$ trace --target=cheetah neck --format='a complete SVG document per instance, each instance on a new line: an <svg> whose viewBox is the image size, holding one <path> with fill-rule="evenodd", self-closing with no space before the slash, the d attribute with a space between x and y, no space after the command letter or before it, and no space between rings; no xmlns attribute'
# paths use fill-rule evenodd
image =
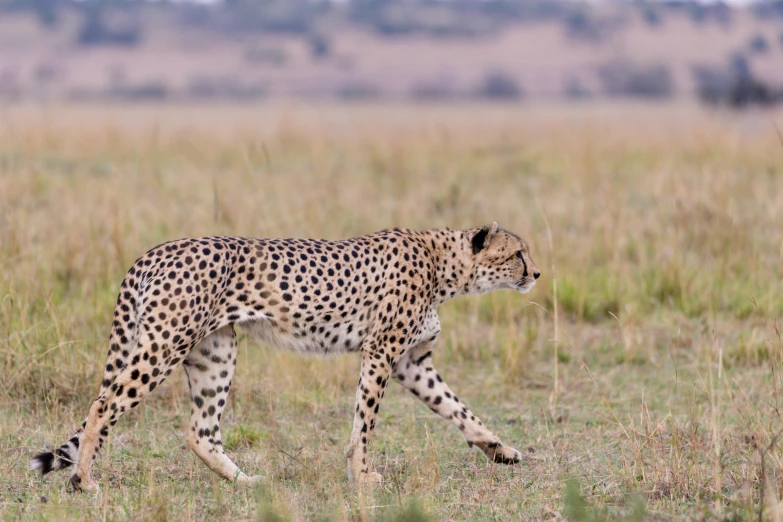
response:
<svg viewBox="0 0 783 522"><path fill-rule="evenodd" d="M475 279L471 252L470 231L440 229L425 232L430 244L431 254L435 263L435 278L434 305L436 306L457 296L471 293L472 286Z"/></svg>

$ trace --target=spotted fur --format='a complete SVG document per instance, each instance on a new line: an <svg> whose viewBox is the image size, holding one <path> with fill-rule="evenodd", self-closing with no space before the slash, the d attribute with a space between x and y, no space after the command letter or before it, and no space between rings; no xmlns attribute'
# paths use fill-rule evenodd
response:
<svg viewBox="0 0 783 522"><path fill-rule="evenodd" d="M395 380L460 430L469 446L476 446L497 463L513 464L520 460L519 452L503 443L472 413L443 380L432 364L432 354L440 329L436 306L458 295L477 294L505 288L527 293L540 275L523 240L495 224L471 230L387 230L343 241L300 239L255 239L236 237L211 237L171 241L152 249L134 263L123 280L115 308L104 375L99 393L79 431L61 448L36 456L29 465L43 474L77 464L70 481L76 489L95 489L89 471L111 428L124 413L133 408L182 364L188 377L192 407L187 443L209 468L228 480L250 484L259 478L244 475L223 451L220 423L237 360L236 325L265 343L304 353L328 354L346 352L360 352L361 364L353 428L346 457L349 477L356 482L378 482L381 477L367 469L367 446L389 380Z"/></svg>

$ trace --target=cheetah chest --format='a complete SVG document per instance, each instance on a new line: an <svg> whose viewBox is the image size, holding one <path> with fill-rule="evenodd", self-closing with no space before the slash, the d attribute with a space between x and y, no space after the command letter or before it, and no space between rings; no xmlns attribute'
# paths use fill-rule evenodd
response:
<svg viewBox="0 0 783 522"><path fill-rule="evenodd" d="M440 321L435 309L433 307L424 318L422 322L421 332L419 338L422 342L431 341L435 341L438 337L441 331Z"/></svg>

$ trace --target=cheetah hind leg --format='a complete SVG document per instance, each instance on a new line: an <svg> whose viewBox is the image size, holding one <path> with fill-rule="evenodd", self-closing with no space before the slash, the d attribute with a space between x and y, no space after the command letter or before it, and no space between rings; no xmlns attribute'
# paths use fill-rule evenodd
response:
<svg viewBox="0 0 783 522"><path fill-rule="evenodd" d="M236 335L233 326L226 326L204 338L189 354L183 363L188 378L191 402L191 418L187 440L188 446L209 468L227 480L242 484L252 484L260 480L262 476L248 476L241 471L225 453L220 432L220 419L226 403L236 363L237 349Z"/></svg>

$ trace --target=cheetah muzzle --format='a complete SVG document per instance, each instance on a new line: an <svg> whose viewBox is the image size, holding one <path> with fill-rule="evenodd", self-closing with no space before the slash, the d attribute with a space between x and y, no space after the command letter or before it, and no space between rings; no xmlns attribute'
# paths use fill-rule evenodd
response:
<svg viewBox="0 0 783 522"><path fill-rule="evenodd" d="M304 239L259 239L236 237L206 237L171 241L152 249L135 262L123 280L115 308L109 341L108 358L99 393L80 429L62 447L33 457L29 467L44 474L76 464L70 483L78 490L95 490L89 471L113 424L154 390L179 366L183 366L188 378L192 411L186 442L211 470L230 481L253 484L258 478L244 475L225 453L219 426L237 361L236 325L264 343L303 353L328 354L357 351L362 357L352 434L346 456L349 479L357 483L379 483L382 477L368 469L367 447L388 382L394 379L432 410L459 428L469 446L478 446L494 463L513 464L520 462L520 452L503 444L453 392L434 368L431 356L441 330L436 307L457 295L477 295L500 289L529 292L540 275L525 241L496 224L467 230L437 229L421 231L393 229L339 241Z"/></svg>

